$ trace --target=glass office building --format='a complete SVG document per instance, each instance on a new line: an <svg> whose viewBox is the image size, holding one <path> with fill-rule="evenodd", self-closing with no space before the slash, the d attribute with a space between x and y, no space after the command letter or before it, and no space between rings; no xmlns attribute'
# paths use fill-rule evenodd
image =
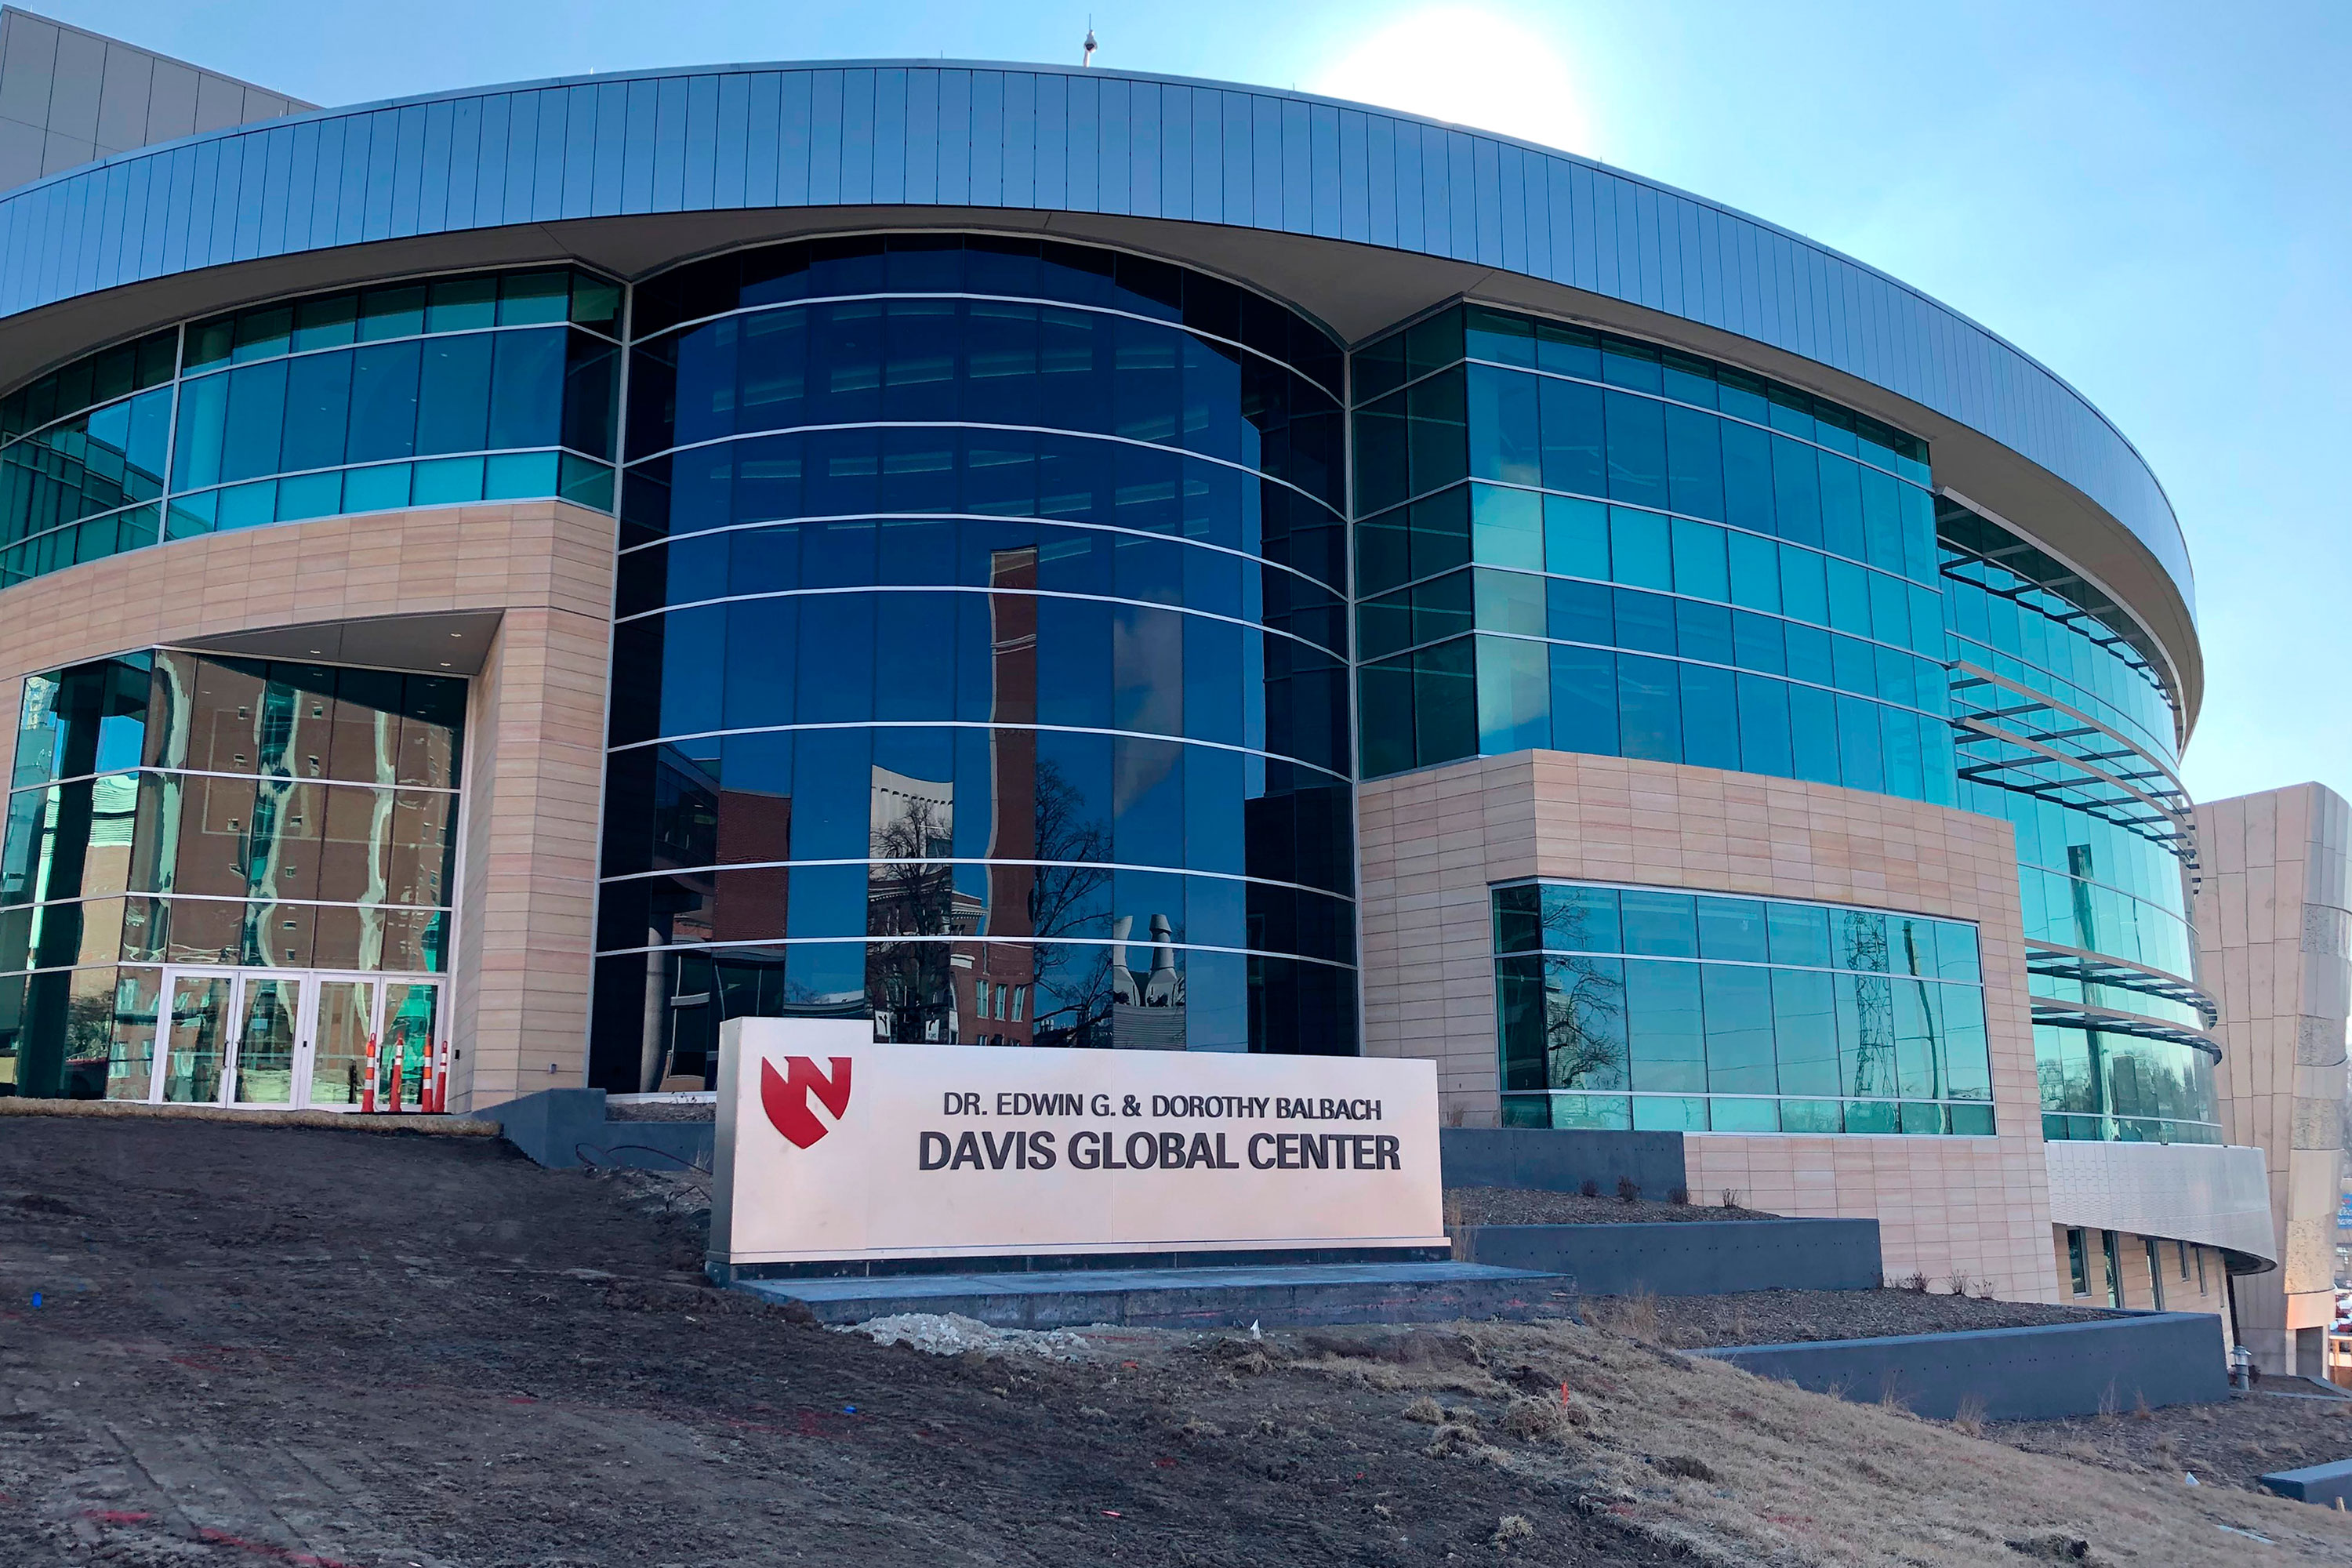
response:
<svg viewBox="0 0 2352 1568"><path fill-rule="evenodd" d="M1129 254L980 236L904 235L760 248L688 266L640 285L633 324L593 1063L622 1077L659 1057L701 1068L722 1016L870 1015L881 1041L1352 1052L1355 1045L1341 346L1311 321L1222 279Z"/></svg>
<svg viewBox="0 0 2352 1568"><path fill-rule="evenodd" d="M1532 745L1795 777L1951 805L1955 795L1929 469L1924 443L1788 385L1642 342L1474 307L1445 311L1372 345L1355 359L1359 583L1367 777Z"/></svg>
<svg viewBox="0 0 2352 1568"><path fill-rule="evenodd" d="M2130 443L2048 369L1910 288L1767 224L1562 153L1297 93L1052 67L860 62L614 73L230 124L0 189L0 648L12 785L0 873L0 1093L331 1108L418 1094L411 1066L446 1050L452 1105L478 1109L550 1087L700 1092L729 1018L856 1018L887 1043L1428 1056L1458 1124L1678 1132L1699 1163L1770 1158L1923 1172L1945 1235L2034 1194L2045 1147L2220 1159L2213 1018L2190 941L2196 836L2176 771L2203 694L2188 556L2164 491ZM2020 1244L1962 1263L2046 1295L2057 1265Z"/></svg>

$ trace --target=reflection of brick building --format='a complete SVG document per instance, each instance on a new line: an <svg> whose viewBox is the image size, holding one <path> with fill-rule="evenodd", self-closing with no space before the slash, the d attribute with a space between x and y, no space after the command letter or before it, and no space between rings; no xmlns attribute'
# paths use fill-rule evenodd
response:
<svg viewBox="0 0 2352 1568"><path fill-rule="evenodd" d="M1035 731L1023 727L1035 722L1037 689L1037 551L1034 547L998 551L992 555L991 586L1008 592L992 594L992 719L998 727L991 731L991 807L984 936L1020 940L1031 936L1031 900L1035 883L1036 835L1035 805L1037 754ZM960 1037L967 1042L1022 1046L1033 1045L1036 972L1035 949L1024 942L958 942L952 958Z"/></svg>
<svg viewBox="0 0 2352 1568"><path fill-rule="evenodd" d="M718 791L717 857L721 865L744 868L719 871L712 924L713 939L721 942L763 940L785 930L790 872L782 866L756 863L783 861L790 854L792 797L722 788Z"/></svg>

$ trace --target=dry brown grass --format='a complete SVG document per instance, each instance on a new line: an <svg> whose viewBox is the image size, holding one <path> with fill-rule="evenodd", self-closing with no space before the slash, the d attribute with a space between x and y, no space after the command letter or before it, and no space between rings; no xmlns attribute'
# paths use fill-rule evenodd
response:
<svg viewBox="0 0 2352 1568"><path fill-rule="evenodd" d="M2178 1478L2100 1468L2097 1457L2030 1453L1969 1435L1978 1414L1949 1424L1797 1390L1714 1361L1670 1353L1619 1330L1556 1323L1460 1325L1484 1353L1485 1365L1392 1365L1336 1356L1289 1363L1432 1396L1405 1407L1407 1416L1438 1426L1432 1462L1490 1464L1564 1488L1580 1508L1603 1512L1703 1562L1792 1568L1851 1568L1894 1563L1936 1568L2021 1561L2051 1539L2088 1542L2087 1560L2124 1568L2236 1568L2252 1562L2352 1564L2352 1517L2251 1492L2182 1486ZM1448 1392L1491 1403L1484 1429L1475 1411L1437 1404ZM2275 1543L2264 1547L2231 1531L2249 1531Z"/></svg>
<svg viewBox="0 0 2352 1568"><path fill-rule="evenodd" d="M1471 1260L1469 1237L1466 1234L1466 1202L1458 1191L1448 1191L1444 1197L1444 1225L1451 1243L1452 1257L1456 1261L1465 1262Z"/></svg>
<svg viewBox="0 0 2352 1568"><path fill-rule="evenodd" d="M1581 1308L1594 1325L1650 1345L1661 1342L1662 1328L1656 1296L1645 1287L1639 1287L1621 1296L1587 1299Z"/></svg>

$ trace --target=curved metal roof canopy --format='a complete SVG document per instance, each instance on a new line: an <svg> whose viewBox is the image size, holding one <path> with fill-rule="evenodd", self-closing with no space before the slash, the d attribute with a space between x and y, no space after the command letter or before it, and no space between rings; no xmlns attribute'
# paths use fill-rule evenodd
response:
<svg viewBox="0 0 2352 1568"><path fill-rule="evenodd" d="M1385 110L1273 90L1093 69L908 61L677 68L475 89L290 117L134 151L0 195L0 353L27 374L86 348L184 314L394 270L573 255L634 273L700 248L832 228L954 220L1123 243L1213 266L1286 297L1352 339L1456 293L1590 320L1751 363L1928 437L1942 482L2050 545L2132 607L2168 652L2191 716L2202 688L2188 551L2164 490L2130 442L2064 381L1994 334L1888 276L1784 230L1665 186L1559 152Z"/></svg>

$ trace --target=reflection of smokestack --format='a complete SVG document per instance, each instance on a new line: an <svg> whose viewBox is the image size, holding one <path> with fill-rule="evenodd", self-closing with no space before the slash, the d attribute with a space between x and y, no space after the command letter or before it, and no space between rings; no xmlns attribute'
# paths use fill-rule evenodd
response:
<svg viewBox="0 0 2352 1568"><path fill-rule="evenodd" d="M1150 923L1150 933L1153 945L1153 966L1143 992L1146 1005L1170 1006L1174 1005L1178 981L1173 963L1172 926L1165 914L1153 914Z"/></svg>
<svg viewBox="0 0 2352 1568"><path fill-rule="evenodd" d="M668 1013L666 963L663 947L668 937L660 928L648 928L649 950L646 955L645 999L638 1088L641 1093L657 1089Z"/></svg>
<svg viewBox="0 0 2352 1568"><path fill-rule="evenodd" d="M1109 974L1115 1002L1130 1005L1139 1005L1141 999L1139 995L1133 969L1129 966L1127 939L1132 928L1132 916L1118 916L1113 924L1113 944L1110 955Z"/></svg>

